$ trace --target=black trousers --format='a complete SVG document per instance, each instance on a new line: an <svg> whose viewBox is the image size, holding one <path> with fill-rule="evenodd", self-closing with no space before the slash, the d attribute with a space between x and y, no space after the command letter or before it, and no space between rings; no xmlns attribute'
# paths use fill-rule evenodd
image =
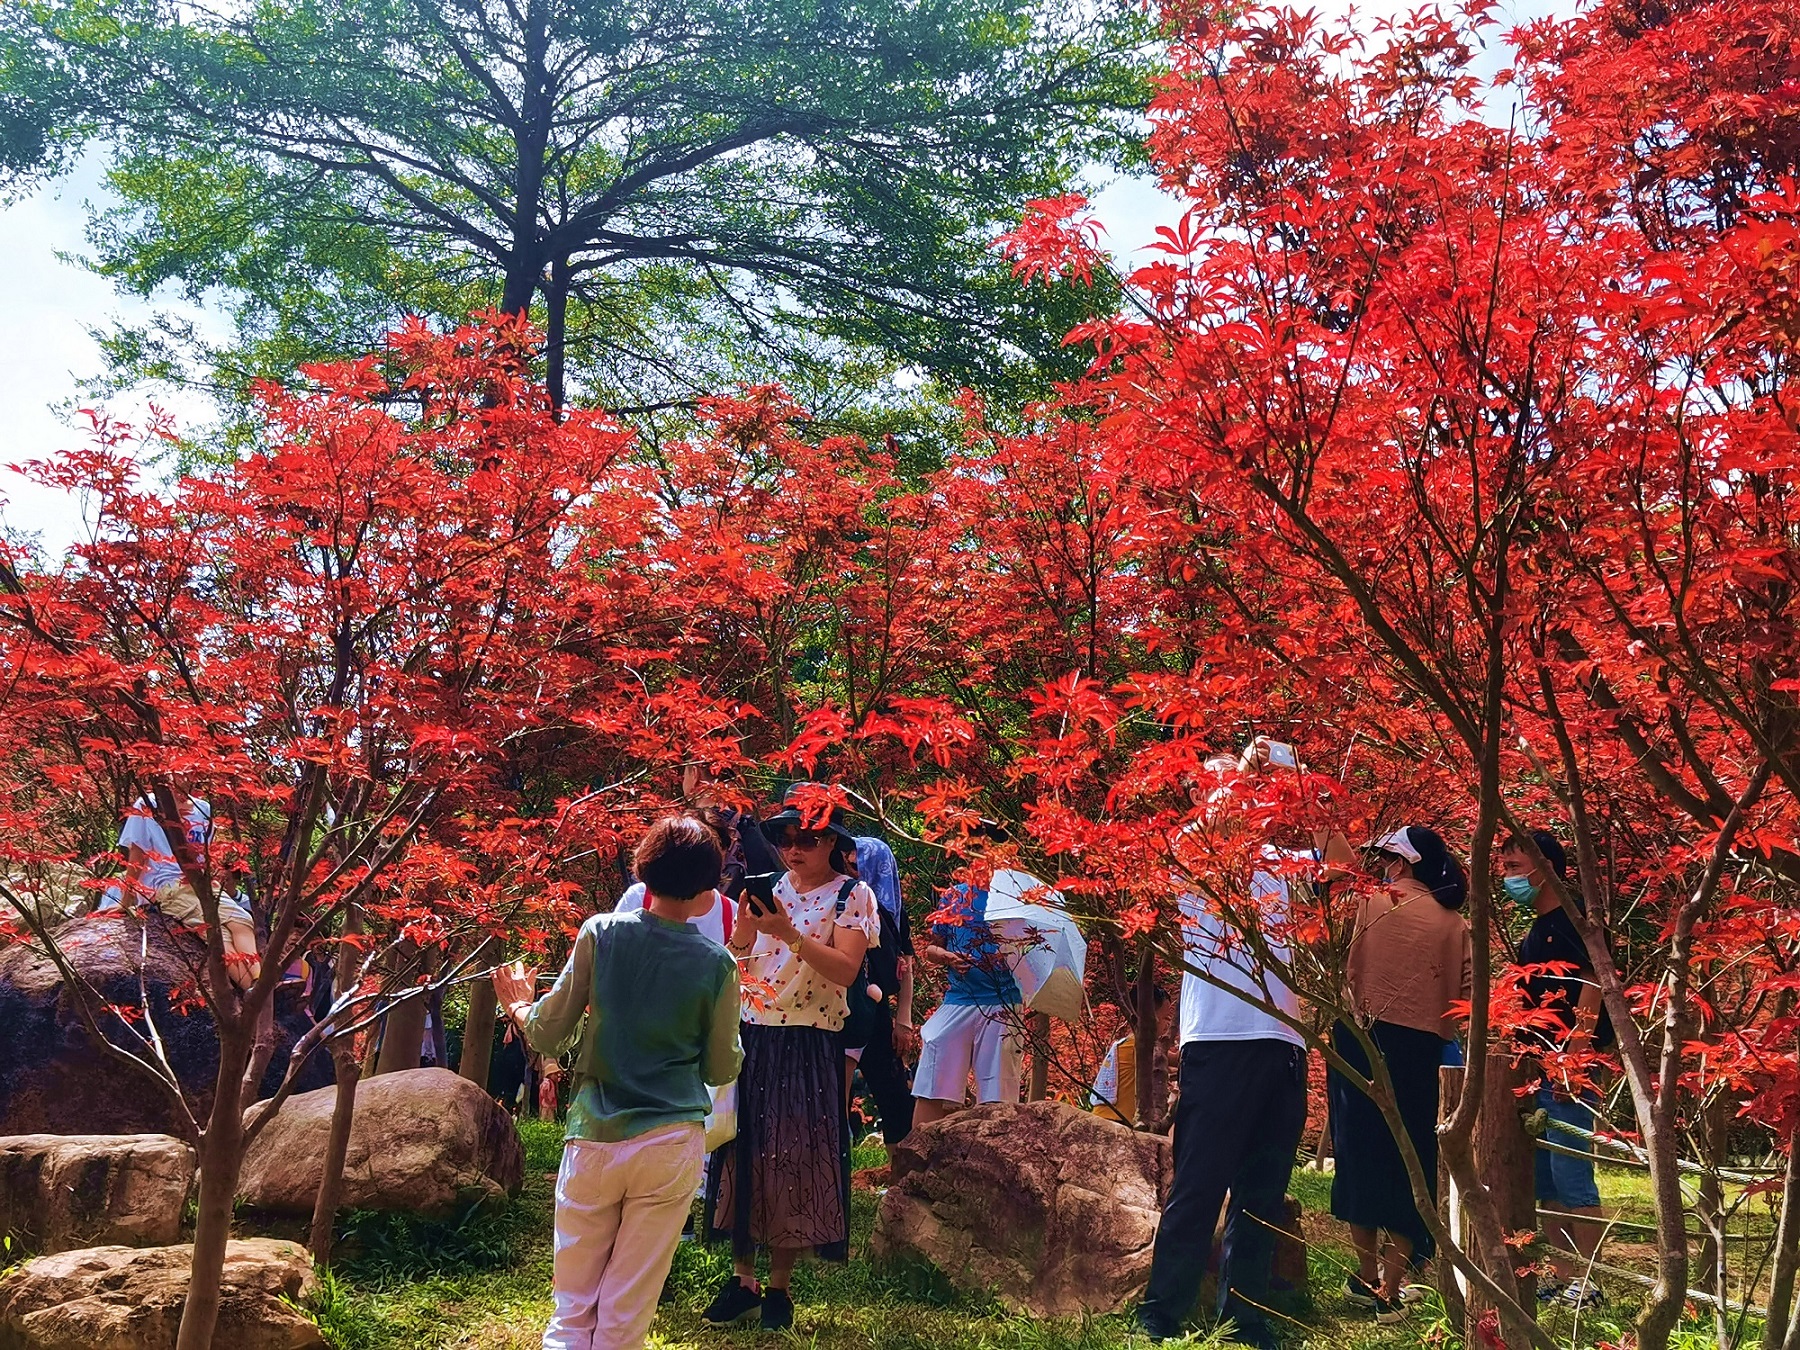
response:
<svg viewBox="0 0 1800 1350"><path fill-rule="evenodd" d="M1305 1124L1307 1066L1303 1049L1284 1040L1189 1042L1182 1047L1179 1075L1180 1097L1174 1130L1174 1178L1157 1233L1148 1288L1138 1316L1145 1324L1173 1334L1191 1313L1211 1255L1212 1239L1227 1192L1231 1195L1219 1280L1218 1315L1233 1320L1241 1332L1266 1336L1267 1324L1261 1308L1267 1305L1276 1228L1285 1221L1284 1198Z"/></svg>
<svg viewBox="0 0 1800 1350"><path fill-rule="evenodd" d="M910 1072L893 1047L894 1020L891 1006L885 1001L878 1010L858 1067L872 1097L880 1119L883 1136L888 1145L896 1144L910 1134L913 1124L914 1099L912 1095Z"/></svg>

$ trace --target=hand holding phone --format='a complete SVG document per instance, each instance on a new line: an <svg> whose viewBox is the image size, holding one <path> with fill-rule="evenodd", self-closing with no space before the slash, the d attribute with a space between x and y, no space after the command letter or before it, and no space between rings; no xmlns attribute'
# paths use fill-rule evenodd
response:
<svg viewBox="0 0 1800 1350"><path fill-rule="evenodd" d="M766 918L772 916L778 908L774 896L774 889L781 876L782 872L765 872L744 876L743 901L755 918Z"/></svg>

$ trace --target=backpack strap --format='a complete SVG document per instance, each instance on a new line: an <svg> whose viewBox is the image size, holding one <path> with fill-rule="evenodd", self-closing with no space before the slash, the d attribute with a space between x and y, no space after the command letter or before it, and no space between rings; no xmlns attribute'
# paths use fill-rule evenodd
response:
<svg viewBox="0 0 1800 1350"><path fill-rule="evenodd" d="M858 882L854 879L846 879L839 890L836 899L834 911L834 921L842 917L845 911L848 900Z"/></svg>

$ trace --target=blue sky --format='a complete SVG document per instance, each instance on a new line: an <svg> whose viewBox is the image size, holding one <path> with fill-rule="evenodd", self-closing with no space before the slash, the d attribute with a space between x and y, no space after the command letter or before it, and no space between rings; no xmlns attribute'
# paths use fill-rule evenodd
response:
<svg viewBox="0 0 1800 1350"><path fill-rule="evenodd" d="M98 158L88 158L68 177L0 211L0 258L8 259L11 283L0 305L0 407L7 410L0 465L14 465L80 442L70 417L81 405L80 381L101 371L101 357L89 331L119 319L142 319L154 309L183 311L212 332L226 328L217 313L183 304L176 295L159 295L153 304L118 294L107 280L58 255L79 255L84 248L85 201L106 199ZM1095 213L1107 230L1107 245L1127 264L1153 239L1156 226L1173 222L1180 208L1147 180L1119 180L1095 193ZM37 487L9 469L0 468L0 520L8 529L36 533L47 549L59 550L82 535L81 503L69 496ZM1511 0L1497 9L1504 25L1573 8L1568 0ZM1352 10L1366 32L1382 17L1415 7L1400 0L1381 0ZM205 409L199 399L162 393L158 402L179 421L202 419ZM144 397L110 400L106 409L119 420L136 421L145 415ZM1490 50L1478 66L1486 74L1506 64L1502 51ZM1318 0L1320 13L1345 12L1336 0Z"/></svg>

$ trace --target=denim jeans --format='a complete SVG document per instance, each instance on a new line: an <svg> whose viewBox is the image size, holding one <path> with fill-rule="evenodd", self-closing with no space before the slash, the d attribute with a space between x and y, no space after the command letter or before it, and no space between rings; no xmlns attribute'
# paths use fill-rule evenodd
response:
<svg viewBox="0 0 1800 1350"><path fill-rule="evenodd" d="M1542 1147L1536 1150L1536 1199L1570 1209L1598 1207L1600 1199L1595 1180L1592 1141L1556 1129L1552 1125L1545 1138L1563 1149L1577 1150L1588 1156L1580 1157ZM1599 1102L1591 1093L1578 1098L1558 1093L1547 1084L1538 1088L1537 1101L1552 1122L1559 1121L1590 1132L1594 1129L1594 1108Z"/></svg>

